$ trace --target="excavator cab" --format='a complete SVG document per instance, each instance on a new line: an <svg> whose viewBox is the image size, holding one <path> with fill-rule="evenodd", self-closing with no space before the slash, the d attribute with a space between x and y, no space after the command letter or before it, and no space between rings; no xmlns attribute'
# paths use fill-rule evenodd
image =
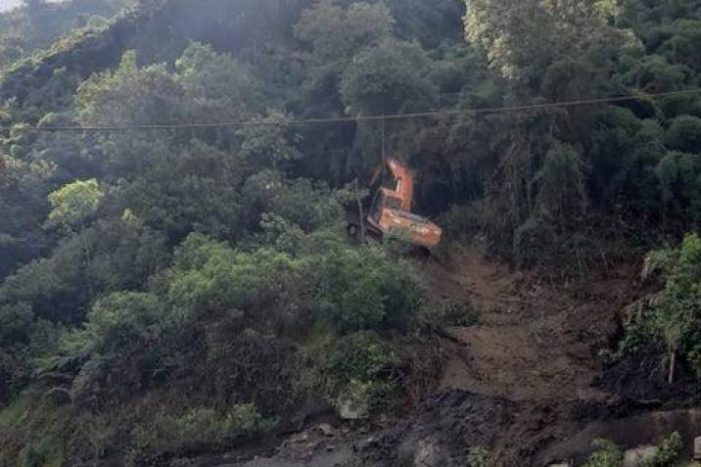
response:
<svg viewBox="0 0 701 467"><path fill-rule="evenodd" d="M440 243L442 232L441 228L426 218L412 213L414 188L414 177L412 172L404 165L395 159L387 159L384 164L377 169L370 182L369 187L371 192L369 205L364 211L362 203L358 203L358 213L350 214L348 227L351 234L357 234L360 229L364 229L364 234L381 240L387 235L396 235L419 247L432 248Z"/></svg>

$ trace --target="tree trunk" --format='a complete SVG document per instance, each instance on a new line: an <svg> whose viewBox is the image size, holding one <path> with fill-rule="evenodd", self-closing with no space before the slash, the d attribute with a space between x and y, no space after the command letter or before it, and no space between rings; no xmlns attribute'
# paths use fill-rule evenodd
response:
<svg viewBox="0 0 701 467"><path fill-rule="evenodd" d="M676 360L676 351L670 351L669 360L668 382L668 384L672 384L674 380L674 371Z"/></svg>
<svg viewBox="0 0 701 467"><path fill-rule="evenodd" d="M365 244L366 237L365 226L365 222L362 201L360 197L359 186L357 176L355 182L355 188L356 200L358 208L360 220L359 219L360 225L360 234L361 244Z"/></svg>

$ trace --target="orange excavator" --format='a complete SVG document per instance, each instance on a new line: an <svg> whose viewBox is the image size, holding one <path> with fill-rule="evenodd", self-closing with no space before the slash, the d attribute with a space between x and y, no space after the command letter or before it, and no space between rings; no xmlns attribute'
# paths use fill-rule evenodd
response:
<svg viewBox="0 0 701 467"><path fill-rule="evenodd" d="M364 200L359 199L357 205L348 210L348 230L351 236L371 237L381 240L388 235L395 235L408 241L416 246L430 249L438 245L441 241L442 229L426 218L412 213L414 190L414 176L411 170L396 159L389 158L376 170L369 184L370 196Z"/></svg>

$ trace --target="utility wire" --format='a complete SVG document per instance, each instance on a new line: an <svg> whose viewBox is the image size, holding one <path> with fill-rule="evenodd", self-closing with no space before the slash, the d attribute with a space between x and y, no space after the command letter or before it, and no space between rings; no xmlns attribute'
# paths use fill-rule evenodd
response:
<svg viewBox="0 0 701 467"><path fill-rule="evenodd" d="M634 95L603 98L584 99L512 106L492 107L464 109L442 110L397 114L389 114L365 116L292 119L281 122L274 122L257 119L249 120L214 122L200 122L176 124L147 124L125 125L87 126L58 126L54 127L20 126L14 128L0 127L0 132L14 131L19 132L91 132L114 131L182 129L213 128L256 126L276 126L282 124L292 126L300 126L318 124L347 123L355 123L371 121L393 121L445 116L492 114L589 105L653 99L657 98L683 95L700 94L701 88L659 93L643 93Z"/></svg>

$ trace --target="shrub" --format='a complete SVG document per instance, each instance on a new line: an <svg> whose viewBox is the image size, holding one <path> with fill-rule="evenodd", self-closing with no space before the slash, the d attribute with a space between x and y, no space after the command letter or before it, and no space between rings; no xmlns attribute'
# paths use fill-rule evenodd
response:
<svg viewBox="0 0 701 467"><path fill-rule="evenodd" d="M205 381L201 386L203 395L216 401L217 405L231 404L241 399L255 401L258 407L267 412L283 412L297 402L298 396L294 388L296 373L294 355L297 347L285 339L259 333L249 329L237 335L232 335L235 331L225 323L221 323L210 330L207 336L207 364L194 372Z"/></svg>
<svg viewBox="0 0 701 467"><path fill-rule="evenodd" d="M696 153L701 151L701 118L686 115L675 118L666 133L666 144L673 149L689 153Z"/></svg>
<svg viewBox="0 0 701 467"><path fill-rule="evenodd" d="M48 220L50 226L59 225L73 226L81 223L96 212L100 205L104 196L103 190L101 189L97 180L93 179L85 181L76 181L63 187L49 195L48 199L53 209L49 215Z"/></svg>
<svg viewBox="0 0 701 467"><path fill-rule="evenodd" d="M696 234L689 234L678 249L652 254L648 263L661 263L666 273L666 283L664 289L651 297L649 304L640 315L630 322L626 329L626 334L619 348L621 354L634 352L646 346L655 346L666 350L669 365L668 382L673 383L676 355L681 354L690 363L697 376L701 376L701 371L697 330L701 324L696 312L701 306L701 238Z"/></svg>
<svg viewBox="0 0 701 467"><path fill-rule="evenodd" d="M470 449L468 456L468 467L488 467L488 460L489 452L483 447L474 447Z"/></svg>
<svg viewBox="0 0 701 467"><path fill-rule="evenodd" d="M534 215L516 230L513 241L513 255L518 265L522 267L531 267L536 265L543 259L542 246L547 244L551 247L558 242L558 236L551 224L541 215Z"/></svg>
<svg viewBox="0 0 701 467"><path fill-rule="evenodd" d="M411 325L419 305L420 293L409 268L401 260L391 259L379 248L365 247L356 249L345 246L334 251L329 251L317 256L309 265L313 268L312 274L315 285L315 296L321 319L329 322L335 331L342 334L365 330L405 329Z"/></svg>
<svg viewBox="0 0 701 467"><path fill-rule="evenodd" d="M624 455L621 449L613 442L607 440L597 439L592 444L596 449L589 458L584 467L621 467L623 464Z"/></svg>
<svg viewBox="0 0 701 467"><path fill-rule="evenodd" d="M399 361L392 348L374 332L368 331L350 335L311 351L315 355L311 359L314 366L311 384L328 400L338 407L345 402L350 402L357 408L372 414L391 405L395 401L399 388L397 382Z"/></svg>
<svg viewBox="0 0 701 467"><path fill-rule="evenodd" d="M657 451L652 459L645 463L644 467L674 467L680 450L682 446L681 435L677 432L673 432L660 443L657 448Z"/></svg>
<svg viewBox="0 0 701 467"><path fill-rule="evenodd" d="M240 404L232 407L229 413L221 414L212 409L204 408L193 408L178 416L159 413L149 422L137 426L132 432L132 445L135 451L130 455L134 460L143 462L152 457L160 455L175 455L179 453L211 447L220 448L226 446L233 446L238 439L245 439L272 430L277 424L277 420L264 418L257 410L253 404Z"/></svg>
<svg viewBox="0 0 701 467"><path fill-rule="evenodd" d="M445 305L443 312L443 317L445 324L455 326L462 326L466 327L478 325L480 322L480 316L479 312L469 300L458 303L452 302Z"/></svg>
<svg viewBox="0 0 701 467"><path fill-rule="evenodd" d="M160 354L159 345L162 341L166 324L163 304L153 294L130 292L122 292L112 294L96 302L88 316L88 321L83 329L68 332L62 336L60 344L62 355L45 363L43 373L50 373L56 369L78 365L79 370L72 386L72 393L78 402L99 402L111 398L119 398L130 395L133 390L149 386L159 366Z"/></svg>

